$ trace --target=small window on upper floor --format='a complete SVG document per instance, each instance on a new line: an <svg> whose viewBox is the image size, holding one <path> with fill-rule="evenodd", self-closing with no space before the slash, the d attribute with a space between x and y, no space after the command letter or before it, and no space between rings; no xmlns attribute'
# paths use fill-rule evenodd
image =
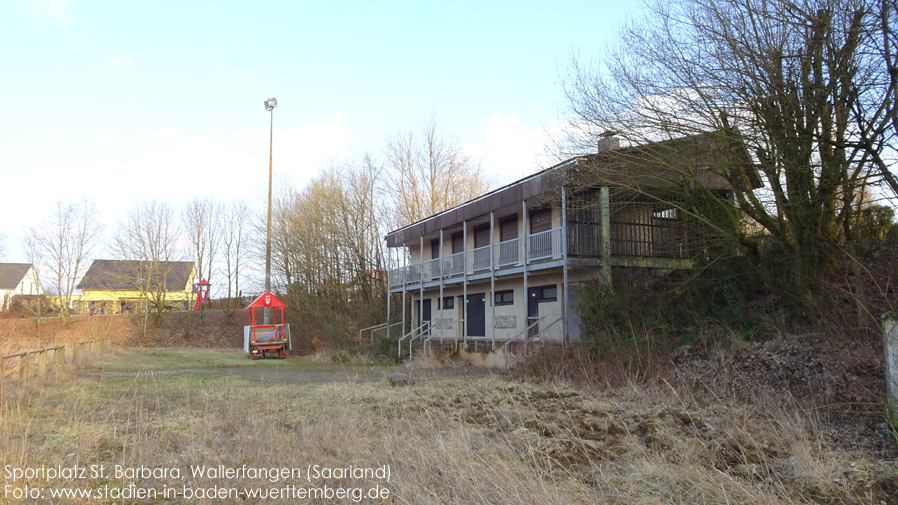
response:
<svg viewBox="0 0 898 505"><path fill-rule="evenodd" d="M500 242L504 242L518 238L518 220L516 215L500 221Z"/></svg>
<svg viewBox="0 0 898 505"><path fill-rule="evenodd" d="M678 218L678 213L676 208L668 208L666 209L655 209L653 213L653 218L667 219L674 220Z"/></svg>
<svg viewBox="0 0 898 505"><path fill-rule="evenodd" d="M452 235L452 253L454 254L463 252L464 248L464 232L458 232L453 234Z"/></svg>
<svg viewBox="0 0 898 505"><path fill-rule="evenodd" d="M433 239L435 240L431 240L431 257L432 259L436 259L440 257L440 239Z"/></svg>
<svg viewBox="0 0 898 505"><path fill-rule="evenodd" d="M550 230L552 226L552 208L547 208L536 210L530 212L530 233L533 234Z"/></svg>
<svg viewBox="0 0 898 505"><path fill-rule="evenodd" d="M474 228L474 249L487 246L491 244L490 236L490 225L486 224Z"/></svg>

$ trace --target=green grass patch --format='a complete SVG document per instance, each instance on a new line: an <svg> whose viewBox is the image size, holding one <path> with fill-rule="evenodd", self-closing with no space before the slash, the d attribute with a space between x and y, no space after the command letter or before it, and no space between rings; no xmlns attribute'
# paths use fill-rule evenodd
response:
<svg viewBox="0 0 898 505"><path fill-rule="evenodd" d="M314 363L297 358L281 359L272 358L250 359L248 355L239 349L177 349L164 348L160 349L139 349L115 351L88 366L92 368L110 372L121 371L170 370L202 368L266 367L290 367L321 366Z"/></svg>

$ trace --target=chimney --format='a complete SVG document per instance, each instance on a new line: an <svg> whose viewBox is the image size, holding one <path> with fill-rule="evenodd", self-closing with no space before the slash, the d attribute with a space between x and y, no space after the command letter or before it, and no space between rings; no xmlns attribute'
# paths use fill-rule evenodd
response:
<svg viewBox="0 0 898 505"><path fill-rule="evenodd" d="M620 138L613 136L618 133L614 131L606 131L600 135L600 138L598 142L598 152L600 153L620 148Z"/></svg>

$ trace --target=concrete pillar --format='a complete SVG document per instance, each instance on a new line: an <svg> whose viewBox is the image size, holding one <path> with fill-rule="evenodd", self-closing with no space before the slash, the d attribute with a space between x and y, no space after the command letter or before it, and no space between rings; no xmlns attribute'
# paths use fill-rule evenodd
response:
<svg viewBox="0 0 898 505"><path fill-rule="evenodd" d="M601 256L602 260L601 273L602 280L606 288L610 290L612 286L611 263L611 234L610 211L610 194L608 186L600 188L599 198L601 226Z"/></svg>
<svg viewBox="0 0 898 505"><path fill-rule="evenodd" d="M885 370L887 397L887 405L889 422L893 429L898 430L898 322L889 314L885 314L882 318L885 358L886 365Z"/></svg>

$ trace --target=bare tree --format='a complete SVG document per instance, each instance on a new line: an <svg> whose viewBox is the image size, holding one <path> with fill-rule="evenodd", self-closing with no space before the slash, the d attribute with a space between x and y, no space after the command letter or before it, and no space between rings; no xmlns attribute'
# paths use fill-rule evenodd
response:
<svg viewBox="0 0 898 505"><path fill-rule="evenodd" d="M565 155L594 151L604 131L617 130L629 146L653 145L648 152L633 146L621 155L652 156L656 163L666 163L683 194L707 196L702 201L715 202L705 180L696 177L695 165L678 164L676 151L661 157L657 142L701 135L702 142L718 154L714 171L729 182L737 208L763 231L764 238L746 232L736 215L725 204L703 209L687 205L685 209L728 232L731 239L768 269L772 279L798 297L813 296L820 274L833 270L832 262L853 239L852 223L858 189L881 180L890 183L893 167L873 162L884 153L894 153L894 132L885 131L894 121L896 74L886 70L895 62L891 29L895 6L884 0L649 0L645 17L621 27L620 39L605 52L599 63L584 63L575 57L565 86L571 118L559 151ZM752 165L756 165L767 189L754 190Z"/></svg>
<svg viewBox="0 0 898 505"><path fill-rule="evenodd" d="M102 240L104 225L97 220L98 212L95 203L84 199L80 202L64 204L58 201L51 214L41 221L39 225L29 230L28 247L34 256L35 268L45 267L47 280L59 301L59 314L64 320L69 317L72 297L77 285L77 281L87 270L92 253Z"/></svg>
<svg viewBox="0 0 898 505"><path fill-rule="evenodd" d="M232 299L232 293L236 296L240 296L240 267L246 253L251 223L251 214L247 203L239 198L229 202L220 214L221 218L222 243L225 261L225 272L228 284L228 299Z"/></svg>
<svg viewBox="0 0 898 505"><path fill-rule="evenodd" d="M114 239L113 249L122 259L127 260L129 281L155 314L154 325L158 327L162 320L162 314L165 310L169 279L181 255L178 249L179 229L175 211L169 203L165 202L152 201L140 203L127 212L124 220L119 222ZM149 310L145 310L143 323L145 329Z"/></svg>
<svg viewBox="0 0 898 505"><path fill-rule="evenodd" d="M211 283L212 266L214 262L214 258L221 238L221 222L222 206L210 197L196 197L187 204L182 213L182 224L185 235L188 237L197 267L197 278L206 280Z"/></svg>
<svg viewBox="0 0 898 505"><path fill-rule="evenodd" d="M399 227L410 224L481 195L490 189L492 182L485 172L480 162L466 154L456 141L442 137L438 129L436 120L432 115L423 125L420 133L407 132L397 134L387 139L385 151L386 165L391 175L390 193Z"/></svg>

